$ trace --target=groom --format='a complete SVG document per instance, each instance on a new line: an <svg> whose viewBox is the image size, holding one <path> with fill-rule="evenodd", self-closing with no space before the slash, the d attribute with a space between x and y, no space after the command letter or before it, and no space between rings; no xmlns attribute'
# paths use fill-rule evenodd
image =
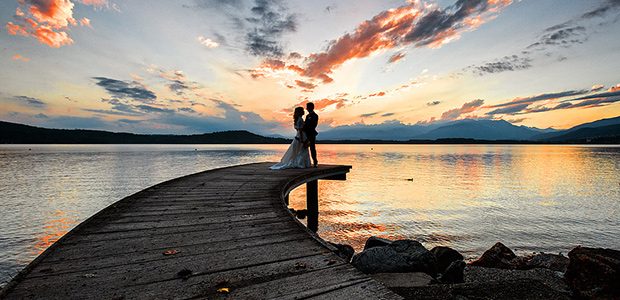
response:
<svg viewBox="0 0 620 300"><path fill-rule="evenodd" d="M318 122L319 117L314 111L314 104L311 102L307 102L306 107L308 113L305 120L305 124L303 129L307 136L309 141L309 146L313 162L314 162L314 167L317 167L318 163L315 144L316 140L316 136L318 133L316 129Z"/></svg>

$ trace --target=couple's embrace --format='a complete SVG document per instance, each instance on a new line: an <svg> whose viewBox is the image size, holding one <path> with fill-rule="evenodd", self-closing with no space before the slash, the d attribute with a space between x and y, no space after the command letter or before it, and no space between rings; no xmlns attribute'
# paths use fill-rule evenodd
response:
<svg viewBox="0 0 620 300"><path fill-rule="evenodd" d="M314 163L314 168L318 164L315 144L317 132L316 129L318 122L318 116L314 111L314 104L310 102L306 104L306 106L308 113L305 120L303 119L304 111L303 107L296 107L294 111L294 127L296 131L296 135L293 141L283 156L280 162L275 165L270 167L270 169L305 168L312 167L310 159L309 148L312 155L312 159Z"/></svg>

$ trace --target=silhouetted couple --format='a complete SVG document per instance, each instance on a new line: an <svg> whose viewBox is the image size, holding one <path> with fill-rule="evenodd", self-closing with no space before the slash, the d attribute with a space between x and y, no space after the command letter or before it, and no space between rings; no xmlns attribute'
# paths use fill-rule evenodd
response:
<svg viewBox="0 0 620 300"><path fill-rule="evenodd" d="M309 149L314 163L314 168L318 165L315 142L317 133L316 129L318 122L318 116L314 111L314 104L310 102L305 106L308 111L305 121L303 120L304 111L303 107L295 107L293 118L294 120L294 127L296 131L296 135L293 141L283 156L280 162L269 169L305 168L307 168L312 166L308 149Z"/></svg>

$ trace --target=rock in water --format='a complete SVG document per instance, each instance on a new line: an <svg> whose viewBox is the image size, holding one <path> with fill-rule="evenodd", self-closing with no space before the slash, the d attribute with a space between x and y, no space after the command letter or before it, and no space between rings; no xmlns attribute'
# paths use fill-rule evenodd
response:
<svg viewBox="0 0 620 300"><path fill-rule="evenodd" d="M444 272L452 262L457 261L463 260L464 258L459 252L455 250L448 247L438 246L431 249L431 253L433 253L437 260L437 269L438 273L444 273Z"/></svg>
<svg viewBox="0 0 620 300"><path fill-rule="evenodd" d="M397 240L385 246L372 247L354 256L351 264L366 274L385 273L394 273L423 272L435 277L437 273L437 261L434 255L418 242L411 240Z"/></svg>
<svg viewBox="0 0 620 300"><path fill-rule="evenodd" d="M365 250L375 247L388 245L393 242L391 240L379 237L371 236L372 237L368 238L365 244L364 249Z"/></svg>
<svg viewBox="0 0 620 300"><path fill-rule="evenodd" d="M477 266L497 268L510 269L516 269L516 256L513 251L501 243L499 242L484 252L480 259L477 260L470 263L470 265Z"/></svg>
<svg viewBox="0 0 620 300"><path fill-rule="evenodd" d="M620 251L609 249L597 248L577 247L568 253L570 262L565 273L565 280L578 298L587 299L620 299Z"/></svg>

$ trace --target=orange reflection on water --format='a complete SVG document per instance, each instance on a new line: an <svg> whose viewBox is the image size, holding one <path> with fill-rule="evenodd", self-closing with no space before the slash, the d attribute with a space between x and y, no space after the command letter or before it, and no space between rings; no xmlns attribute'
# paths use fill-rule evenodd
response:
<svg viewBox="0 0 620 300"><path fill-rule="evenodd" d="M33 255L38 255L45 251L47 248L63 236L80 220L75 217L66 217L67 213L66 211L57 211L52 214L47 216L51 219L44 223L42 229L46 230L35 238L35 244L30 247Z"/></svg>

